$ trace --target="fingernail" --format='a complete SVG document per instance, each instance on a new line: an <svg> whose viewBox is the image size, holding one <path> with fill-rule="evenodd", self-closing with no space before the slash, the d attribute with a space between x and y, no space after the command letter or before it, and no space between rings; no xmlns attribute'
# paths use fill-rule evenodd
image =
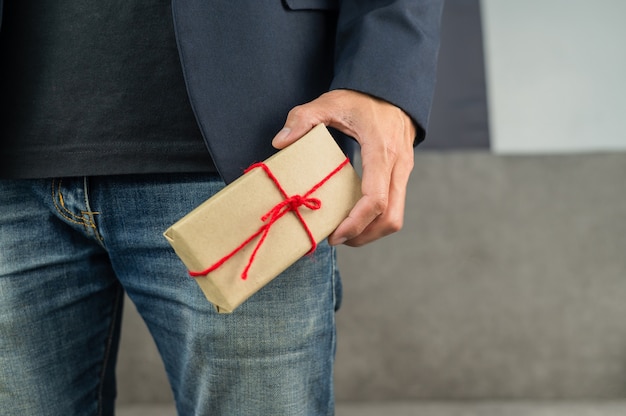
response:
<svg viewBox="0 0 626 416"><path fill-rule="evenodd" d="M286 127L285 127L275 136L272 142L272 145L277 146L275 145L279 145L284 141L291 131L292 130Z"/></svg>
<svg viewBox="0 0 626 416"><path fill-rule="evenodd" d="M331 244L331 245L336 246L340 245L346 242L347 240L348 239L344 237L333 241Z"/></svg>

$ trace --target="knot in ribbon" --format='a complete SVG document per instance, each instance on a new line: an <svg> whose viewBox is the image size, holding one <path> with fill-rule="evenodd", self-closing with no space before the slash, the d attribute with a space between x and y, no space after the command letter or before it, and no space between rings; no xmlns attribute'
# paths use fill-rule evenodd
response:
<svg viewBox="0 0 626 416"><path fill-rule="evenodd" d="M190 271L189 274L193 277L205 276L220 267L228 260L236 254L257 237L261 236L249 258L248 262L241 275L241 280L247 280L248 272L253 263L257 253L262 246L272 226L282 217L290 212L294 213L302 225L311 243L311 248L307 254L313 253L317 247L317 243L312 233L298 209L303 206L311 210L319 210L323 204L319 198L313 198L309 197L350 162L347 157L342 163L303 195L298 194L289 196L283 188L278 180L265 163L258 163L254 164L244 171L245 173L258 168L262 169L273 182L284 198L260 218L264 224L254 233L232 251L210 267L202 271L198 272Z"/></svg>
<svg viewBox="0 0 626 416"><path fill-rule="evenodd" d="M321 208L321 201L317 198L309 198L298 195L294 195L284 200L276 205L266 214L260 219L264 222L269 220L274 223L273 219L277 219L289 212L296 211L302 206L303 206L311 210L317 210Z"/></svg>

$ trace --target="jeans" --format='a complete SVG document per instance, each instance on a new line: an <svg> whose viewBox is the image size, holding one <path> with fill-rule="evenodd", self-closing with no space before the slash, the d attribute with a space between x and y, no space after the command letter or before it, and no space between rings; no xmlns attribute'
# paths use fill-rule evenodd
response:
<svg viewBox="0 0 626 416"><path fill-rule="evenodd" d="M161 355L180 415L270 416L287 415L332 415L334 405L332 373L335 349L335 312L340 302L341 290L334 249L322 242L313 255L305 256L229 315L218 315L161 234L165 229L224 186L215 174L170 174L25 180L0 180L0 413L4 415L110 415L114 413L115 368L124 296L126 292L147 325Z"/></svg>

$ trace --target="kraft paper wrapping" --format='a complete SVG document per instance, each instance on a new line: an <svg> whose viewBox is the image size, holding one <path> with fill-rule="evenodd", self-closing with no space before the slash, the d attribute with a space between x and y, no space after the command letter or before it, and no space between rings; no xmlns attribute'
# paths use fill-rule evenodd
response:
<svg viewBox="0 0 626 416"><path fill-rule="evenodd" d="M261 218L285 198L263 169L252 169L174 224L164 234L176 253L190 271L203 271L214 265L238 247L264 224ZM271 225L266 237L250 265L247 278L242 280L242 275L261 236L257 237L209 274L194 278L207 298L220 313L229 313L309 251L313 245L305 228L294 212L288 212ZM305 194L340 165L347 158L323 125L319 125L298 141L277 153L264 162L289 196ZM349 163L333 175L309 197L321 200L321 208L314 210L301 205L298 210L316 242L322 241L344 220L361 195L360 179Z"/></svg>

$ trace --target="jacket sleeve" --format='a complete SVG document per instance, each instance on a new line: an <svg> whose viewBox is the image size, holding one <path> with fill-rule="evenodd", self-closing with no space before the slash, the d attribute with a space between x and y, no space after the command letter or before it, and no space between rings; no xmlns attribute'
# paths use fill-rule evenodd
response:
<svg viewBox="0 0 626 416"><path fill-rule="evenodd" d="M403 109L416 122L417 130L416 144L423 140L426 132L434 90L436 75L436 67L439 44L439 31L443 0L341 0L337 28L334 73L331 89L350 89L366 93L385 100Z"/></svg>

